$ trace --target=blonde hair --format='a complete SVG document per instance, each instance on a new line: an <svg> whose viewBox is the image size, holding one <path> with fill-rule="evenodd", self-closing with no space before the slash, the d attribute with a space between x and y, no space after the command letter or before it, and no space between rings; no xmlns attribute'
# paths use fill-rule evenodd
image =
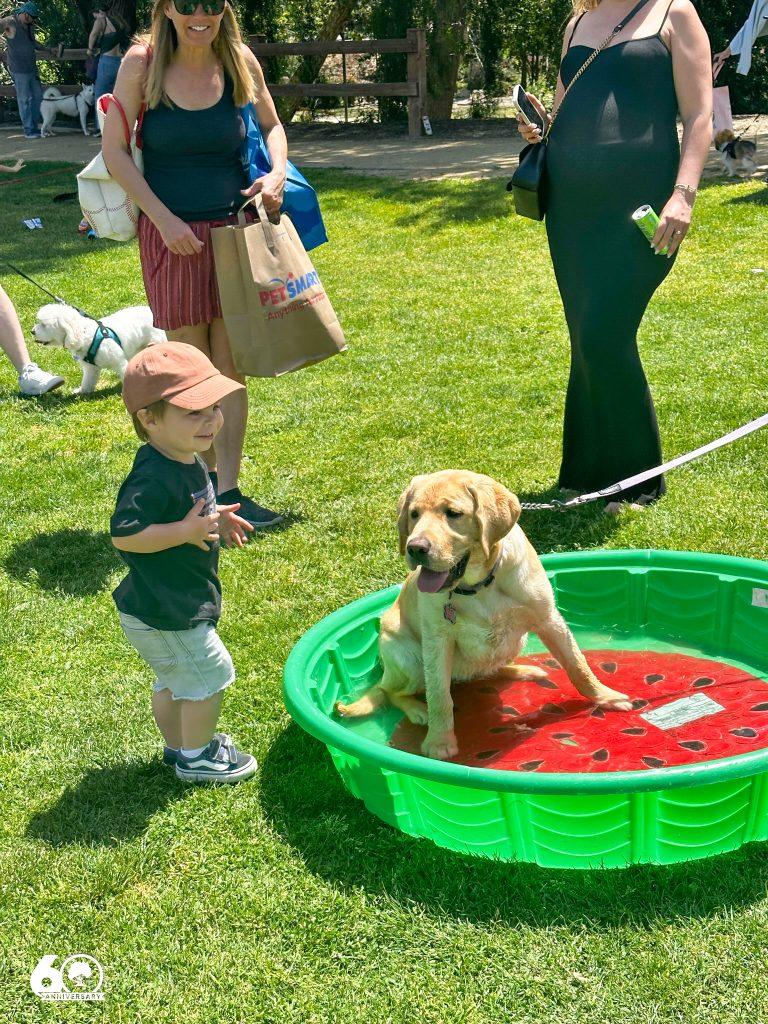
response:
<svg viewBox="0 0 768 1024"><path fill-rule="evenodd" d="M138 37L137 41L150 49L151 59L148 65L145 89L145 102L149 108L156 108L161 102L170 105L170 101L165 91L164 82L165 74L177 47L177 39L175 27L165 12L169 0L156 0L153 7L149 35ZM254 80L243 52L244 43L236 17L228 1L225 6L218 33L212 44L212 49L222 65L225 73L233 83L233 97L236 106L241 107L256 100L256 90Z"/></svg>
<svg viewBox="0 0 768 1024"><path fill-rule="evenodd" d="M591 10L595 9L599 6L600 0L572 0L574 15L580 15Z"/></svg>

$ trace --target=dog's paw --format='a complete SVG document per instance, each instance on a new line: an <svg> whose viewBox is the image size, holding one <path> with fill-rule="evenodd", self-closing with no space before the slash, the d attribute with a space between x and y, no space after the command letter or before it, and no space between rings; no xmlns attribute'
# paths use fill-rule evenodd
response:
<svg viewBox="0 0 768 1024"><path fill-rule="evenodd" d="M405 709L405 714L409 721L415 725L424 726L428 726L428 709L426 703L417 702L411 703Z"/></svg>
<svg viewBox="0 0 768 1024"><path fill-rule="evenodd" d="M455 756L458 752L458 746L455 735L453 732L433 737L427 736L422 745L421 749L424 756L432 759L443 760L447 760Z"/></svg>
<svg viewBox="0 0 768 1024"><path fill-rule="evenodd" d="M605 687L594 699L594 703L602 708L619 711L629 711L633 709L633 704L627 695Z"/></svg>

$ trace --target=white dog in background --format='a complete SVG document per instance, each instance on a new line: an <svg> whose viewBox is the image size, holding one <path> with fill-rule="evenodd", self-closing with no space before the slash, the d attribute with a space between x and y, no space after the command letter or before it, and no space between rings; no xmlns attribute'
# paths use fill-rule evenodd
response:
<svg viewBox="0 0 768 1024"><path fill-rule="evenodd" d="M85 85L78 95L64 95L54 87L46 88L40 106L43 121L41 132L42 136L53 135L52 126L58 114L64 114L70 117L79 117L82 130L84 135L88 135L87 124L88 111L94 106L94 85Z"/></svg>
<svg viewBox="0 0 768 1024"><path fill-rule="evenodd" d="M120 340L122 347L108 337L101 342L93 364L85 360L99 325L95 320L83 316L70 306L59 304L49 304L39 308L32 334L39 344L65 348L82 368L82 383L75 393L92 394L103 368L115 372L122 382L128 361L137 353L149 345L167 340L165 332L154 327L152 313L148 306L128 307L102 319L101 323L112 330Z"/></svg>

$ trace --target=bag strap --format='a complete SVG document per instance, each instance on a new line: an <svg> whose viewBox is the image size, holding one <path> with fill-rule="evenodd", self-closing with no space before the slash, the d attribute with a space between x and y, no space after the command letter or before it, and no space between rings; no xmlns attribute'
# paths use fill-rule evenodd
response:
<svg viewBox="0 0 768 1024"><path fill-rule="evenodd" d="M559 104L553 112L549 125L543 139L549 136L558 114L566 97L575 83L603 50L607 48L611 42L650 0L641 0L630 12L611 32L603 41L590 55L571 80L564 92Z"/></svg>
<svg viewBox="0 0 768 1024"><path fill-rule="evenodd" d="M265 208L261 194L258 193L247 200L240 208L237 214L239 226L244 227L246 223L244 212L247 207L252 204L256 212L257 218L263 230L267 247L273 256L277 256L277 248L275 242L273 223L270 220Z"/></svg>
<svg viewBox="0 0 768 1024"><path fill-rule="evenodd" d="M111 93L106 93L101 96L98 101L101 109L106 117L110 104L114 105L117 109L120 115L122 121L126 144L130 149L132 135L125 111L119 100ZM137 146L141 149L141 142L140 137L144 114L146 109L146 105L142 103L137 120L135 133Z"/></svg>

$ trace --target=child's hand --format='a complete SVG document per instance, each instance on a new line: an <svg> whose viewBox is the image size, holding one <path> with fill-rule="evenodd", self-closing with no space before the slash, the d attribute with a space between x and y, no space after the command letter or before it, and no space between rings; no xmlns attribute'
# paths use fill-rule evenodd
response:
<svg viewBox="0 0 768 1024"><path fill-rule="evenodd" d="M240 507L240 502L232 505L216 506L220 516L220 532L222 543L226 546L234 546L243 547L248 539L248 532L252 532L254 528L250 522L235 514Z"/></svg>
<svg viewBox="0 0 768 1024"><path fill-rule="evenodd" d="M8 165L0 164L0 171L8 173L16 173L25 167L25 161L22 159L18 159L14 165Z"/></svg>
<svg viewBox="0 0 768 1024"><path fill-rule="evenodd" d="M219 540L219 511L204 515L200 514L206 502L204 498L199 498L185 517L183 521L184 527L185 542L190 543L206 551L210 550L209 542L214 543Z"/></svg>

